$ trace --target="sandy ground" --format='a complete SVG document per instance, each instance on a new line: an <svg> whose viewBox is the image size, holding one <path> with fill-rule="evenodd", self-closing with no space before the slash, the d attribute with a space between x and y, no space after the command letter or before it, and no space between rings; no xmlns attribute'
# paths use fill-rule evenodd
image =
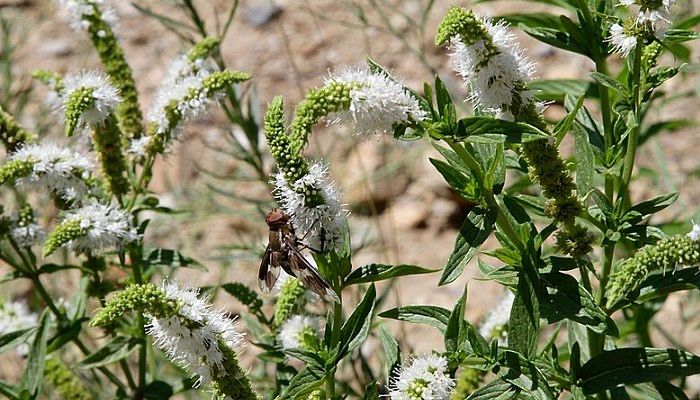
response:
<svg viewBox="0 0 700 400"><path fill-rule="evenodd" d="M289 107L302 97L306 88L321 84L324 74L338 66L360 64L368 55L404 78L407 86L418 88L436 72L445 80L456 98L465 96L456 77L450 71L443 51L432 46L432 34L449 4L469 5L463 1L438 1L426 20L423 36L417 27L421 0L388 1L392 11L388 16L397 34L386 31L381 17L369 5L370 1L282 0L276 2L281 14L259 27L249 21L269 5L267 1L242 1L231 32L224 40L223 57L231 68L252 72L261 108L276 94L282 94ZM398 143L385 138L362 142L347 133L318 128L308 154L328 160L335 180L343 189L352 214L350 223L355 243L370 242L353 260L356 267L369 262L407 263L440 269L449 256L464 210L426 158L434 152L425 143ZM193 212L174 221L156 220L152 240L164 247L178 248L210 266L209 274L189 271L178 272L182 278L203 284L215 281L237 280L253 284L257 259L227 250L241 239L262 246L263 222L247 205L208 193L207 182L260 199L270 199L262 184L213 181L201 173L200 165L224 174L239 170L240 164L206 150L204 143L225 144L225 133L231 129L216 111L188 128L188 137L166 161L159 164L153 188L167 203ZM53 1L0 1L0 6L20 3L19 9L2 8L3 16L16 22L22 34L15 71L19 85L28 85L30 72L40 68L66 72L100 65L84 34L73 33L56 13ZM682 188L679 202L666 215L694 216L700 188L694 183L700 162L694 151L700 144L700 136L695 128L664 136L642 149L639 164L662 172L657 178L646 176L644 188L635 194L641 198ZM134 9L128 2L120 2L117 7L121 16L118 31L134 73L144 109L148 107L170 60L184 49L178 38ZM395 297L399 303L452 305L469 283L468 319L478 321L490 308L502 291L497 285L475 281L476 270L473 265L453 284L437 289L438 274L415 279L401 279ZM594 68L583 58L555 50L520 35L542 78L579 78ZM675 295L657 321L671 330L692 350L700 351L700 346L685 323L678 325L679 317L689 314L689 298ZM418 352L442 346L434 332L410 326L410 336L422 339L411 344ZM494 14L541 7L503 2L477 6L485 13ZM698 106L694 98L658 112L655 117L685 116ZM212 29L215 15L226 9L226 0L206 0L201 10ZM174 16L180 15L168 1L141 1L145 5ZM695 91L698 84L673 80L667 87ZM32 119L30 109L24 119L25 125L38 128L40 119ZM398 38L407 38L419 53L424 49L424 61ZM236 313L238 304L222 297L227 307ZM360 9L365 11L366 27L357 18ZM403 12L412 18L404 18L394 10Z"/></svg>

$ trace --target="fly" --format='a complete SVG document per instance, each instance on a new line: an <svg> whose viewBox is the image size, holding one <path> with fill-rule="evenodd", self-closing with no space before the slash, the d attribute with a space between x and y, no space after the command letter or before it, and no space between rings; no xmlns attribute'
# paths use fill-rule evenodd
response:
<svg viewBox="0 0 700 400"><path fill-rule="evenodd" d="M280 210L271 210L266 217L266 222L269 227L269 243L265 251L260 267L258 277L260 289L266 293L270 292L278 278L281 267L286 273L297 278L309 289L328 301L340 302L337 294L333 291L328 283L299 251L299 245L289 216Z"/></svg>

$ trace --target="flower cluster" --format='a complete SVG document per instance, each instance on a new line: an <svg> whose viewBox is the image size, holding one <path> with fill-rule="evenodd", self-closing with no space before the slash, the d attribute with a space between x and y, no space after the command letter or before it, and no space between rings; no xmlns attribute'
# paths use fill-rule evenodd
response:
<svg viewBox="0 0 700 400"><path fill-rule="evenodd" d="M415 97L400 83L384 72L375 72L366 67L345 67L326 78L324 86L308 92L306 97L297 107L291 129L292 140L298 142L303 146L308 140L312 127L325 117L332 123L344 123L354 133L365 136L393 132L393 125L397 123L418 122L424 119L426 114Z"/></svg>
<svg viewBox="0 0 700 400"><path fill-rule="evenodd" d="M448 400L455 385L453 381L447 374L447 360L443 357L430 354L414 358L409 366L403 368L397 378L391 383L390 396L392 400Z"/></svg>
<svg viewBox="0 0 700 400"><path fill-rule="evenodd" d="M216 100L222 93L233 85L250 79L250 75L246 73L233 71L219 71L209 74L201 73L187 76L170 85L162 86L157 95L155 103L148 114L147 119L150 125L148 134L153 137L148 145L152 151L161 151L167 142L177 136L178 128L182 123L195 118L205 112L211 102Z"/></svg>
<svg viewBox="0 0 700 400"><path fill-rule="evenodd" d="M90 202L77 209L66 212L62 222L49 234L43 248L43 256L48 256L60 247L65 246L78 252L89 252L116 246L128 242L136 240L140 237L131 225L131 219L129 214L113 206L94 202Z"/></svg>
<svg viewBox="0 0 700 400"><path fill-rule="evenodd" d="M222 310L213 308L207 301L207 297L199 297L199 289L182 288L173 282L165 282L162 289L166 296L180 305L178 313L168 318L151 318L146 332L154 338L154 343L165 352L170 359L198 376L197 385L212 383L218 394L233 399L249 400L258 398L252 390L247 377L238 364L237 357L234 349L239 348L244 336L236 331L236 323Z"/></svg>
<svg viewBox="0 0 700 400"><path fill-rule="evenodd" d="M66 120L66 132L68 136L72 135L77 127L84 126L99 125L105 121L120 102L119 92L109 81L107 76L97 71L90 70L75 74L71 74L65 77L63 87L63 108Z"/></svg>
<svg viewBox="0 0 700 400"><path fill-rule="evenodd" d="M0 184L11 183L19 187L47 188L53 191L66 200L75 200L80 198L89 191L90 172L93 167L93 163L87 156L59 146L54 143L46 142L42 144L24 145L11 155L7 163L0 167Z"/></svg>
<svg viewBox="0 0 700 400"><path fill-rule="evenodd" d="M621 23L615 23L610 27L608 40L613 46L612 51L626 57L636 46L639 41L651 38L662 39L671 25L671 10L676 2L675 0L621 0L620 5L625 6L632 14L636 14Z"/></svg>
<svg viewBox="0 0 700 400"><path fill-rule="evenodd" d="M624 261L610 277L607 287L607 301L606 306L610 308L638 288L640 284L654 272L671 272L683 266L692 266L700 264L700 226L694 225L692 231L685 235L676 235L664 238L652 245L648 245L637 251L634 256Z"/></svg>
<svg viewBox="0 0 700 400"><path fill-rule="evenodd" d="M311 165L307 174L292 183L288 181L282 171L277 174L274 181L275 194L283 210L292 217L295 229L308 237L310 247L324 252L330 250L338 250L342 244L343 227L347 213L343 209L341 193L329 178L327 168L317 161ZM319 196L323 199L322 203L315 201Z"/></svg>
<svg viewBox="0 0 700 400"><path fill-rule="evenodd" d="M313 350L321 333L320 326L321 322L319 318L303 315L295 315L288 319L280 328L278 338L283 349L295 349L300 348L306 350Z"/></svg>
<svg viewBox="0 0 700 400"><path fill-rule="evenodd" d="M472 12L455 6L447 14L440 25L436 39L436 45L442 45L449 42L450 60L456 72L462 76L471 89L471 98L475 106L486 112L494 113L499 118L511 121L534 106L530 92L525 90L525 85L531 78L534 68L524 55L517 43L513 34L508 31L505 23L493 23L489 18L479 18Z"/></svg>
<svg viewBox="0 0 700 400"><path fill-rule="evenodd" d="M0 336L9 333L34 327L37 323L38 317L28 309L26 303L20 301L6 302L0 301ZM25 356L27 353L29 348L27 343L23 343L15 349L16 353L21 356Z"/></svg>
<svg viewBox="0 0 700 400"><path fill-rule="evenodd" d="M305 301L307 290L299 280L283 272L276 283L274 291L277 295L277 300L275 305L274 318L274 322L277 327L281 326L297 311L301 309Z"/></svg>

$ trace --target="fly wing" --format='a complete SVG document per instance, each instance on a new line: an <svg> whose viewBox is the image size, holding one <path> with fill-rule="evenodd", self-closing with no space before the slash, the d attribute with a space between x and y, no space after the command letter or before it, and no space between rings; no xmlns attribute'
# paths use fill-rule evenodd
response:
<svg viewBox="0 0 700 400"><path fill-rule="evenodd" d="M340 303L340 301L337 295L333 290L328 283L316 270L302 254L295 247L290 250L290 266L296 277L309 289L328 301Z"/></svg>
<svg viewBox="0 0 700 400"><path fill-rule="evenodd" d="M275 257L276 252L273 251L268 244L259 268L258 279L260 290L265 293L270 293L274 285L278 278L280 272L279 263L276 262Z"/></svg>

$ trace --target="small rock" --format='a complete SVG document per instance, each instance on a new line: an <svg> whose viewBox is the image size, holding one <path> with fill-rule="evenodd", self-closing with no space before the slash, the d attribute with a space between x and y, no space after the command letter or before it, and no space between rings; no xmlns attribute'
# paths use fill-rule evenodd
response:
<svg viewBox="0 0 700 400"><path fill-rule="evenodd" d="M47 57L65 57L70 55L73 51L70 45L63 39L56 39L54 40L45 40L39 45L37 50L40 55Z"/></svg>
<svg viewBox="0 0 700 400"><path fill-rule="evenodd" d="M263 2L247 8L244 14L244 18L247 23L256 28L264 25L278 17L282 14L282 8L270 2Z"/></svg>

